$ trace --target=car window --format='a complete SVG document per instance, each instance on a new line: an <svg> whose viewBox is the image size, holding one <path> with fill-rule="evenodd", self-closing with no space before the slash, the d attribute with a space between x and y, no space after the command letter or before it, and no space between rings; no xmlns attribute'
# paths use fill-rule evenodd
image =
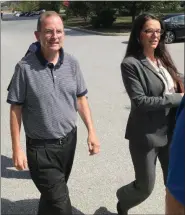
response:
<svg viewBox="0 0 185 215"><path fill-rule="evenodd" d="M185 16L179 16L178 22L180 23L178 24L182 24L185 25Z"/></svg>
<svg viewBox="0 0 185 215"><path fill-rule="evenodd" d="M171 18L171 21L176 24L179 24L184 25L185 23L185 19L184 21L185 17L184 15L180 15L182 16L176 16Z"/></svg>

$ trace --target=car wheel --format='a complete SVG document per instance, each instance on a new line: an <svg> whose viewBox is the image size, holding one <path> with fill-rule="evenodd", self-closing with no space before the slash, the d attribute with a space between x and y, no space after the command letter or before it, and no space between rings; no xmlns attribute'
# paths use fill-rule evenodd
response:
<svg viewBox="0 0 185 215"><path fill-rule="evenodd" d="M167 31L166 34L165 39L165 43L169 44L174 42L175 40L175 34L171 31Z"/></svg>

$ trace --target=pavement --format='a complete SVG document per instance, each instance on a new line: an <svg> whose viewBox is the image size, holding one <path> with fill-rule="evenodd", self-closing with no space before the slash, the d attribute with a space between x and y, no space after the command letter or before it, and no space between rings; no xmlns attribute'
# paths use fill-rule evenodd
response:
<svg viewBox="0 0 185 215"><path fill-rule="evenodd" d="M68 185L74 214L84 215L88 214L99 215L116 215L116 190L120 187L134 180L134 172L128 148L128 141L124 139L124 133L130 107L130 103L122 82L120 68L120 64L124 56L128 40L128 36L103 36L77 31L70 29L65 29L66 35L64 48L66 52L70 53L75 56L78 60L89 90L88 95L94 121L98 136L101 143L101 150L100 154L90 157L88 153L86 141L87 137L87 132L82 122L79 117L78 124L78 142L74 164ZM21 215L36 214L38 203L39 193L30 178L28 171L16 171L12 164L11 156L12 156L9 126L9 104L6 103L7 91L7 87L13 74L15 64L20 60L27 50L28 46L35 40L33 32L36 28L36 19L31 20L9 20L1 22L1 163L1 202L2 214L17 214ZM138 206L130 210L128 214L164 214L164 205L165 191L162 174L159 162L157 162L156 173L156 184L153 192L147 200ZM169 50L176 65L180 72L184 74L184 43L175 43L168 46ZM23 127L21 133L21 143L25 151L25 141Z"/></svg>

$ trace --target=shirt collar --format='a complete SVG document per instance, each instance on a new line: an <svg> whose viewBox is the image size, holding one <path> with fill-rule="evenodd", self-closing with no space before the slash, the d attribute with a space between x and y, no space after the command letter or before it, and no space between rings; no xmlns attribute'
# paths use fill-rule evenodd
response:
<svg viewBox="0 0 185 215"><path fill-rule="evenodd" d="M41 47L40 42L37 41L37 42L31 44L29 48L29 51L35 53L38 59L43 66L47 67L49 63L50 66L52 64L48 62L44 57L41 51ZM64 57L64 51L62 47L60 50L60 52L57 64L54 66L53 64L53 67L58 68L62 65Z"/></svg>

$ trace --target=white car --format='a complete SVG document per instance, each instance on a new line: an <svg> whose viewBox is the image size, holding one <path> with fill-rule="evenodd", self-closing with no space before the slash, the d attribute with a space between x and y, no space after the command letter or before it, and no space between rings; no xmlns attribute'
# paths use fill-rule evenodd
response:
<svg viewBox="0 0 185 215"><path fill-rule="evenodd" d="M16 17L19 17L20 15L19 11L18 13L15 14Z"/></svg>

